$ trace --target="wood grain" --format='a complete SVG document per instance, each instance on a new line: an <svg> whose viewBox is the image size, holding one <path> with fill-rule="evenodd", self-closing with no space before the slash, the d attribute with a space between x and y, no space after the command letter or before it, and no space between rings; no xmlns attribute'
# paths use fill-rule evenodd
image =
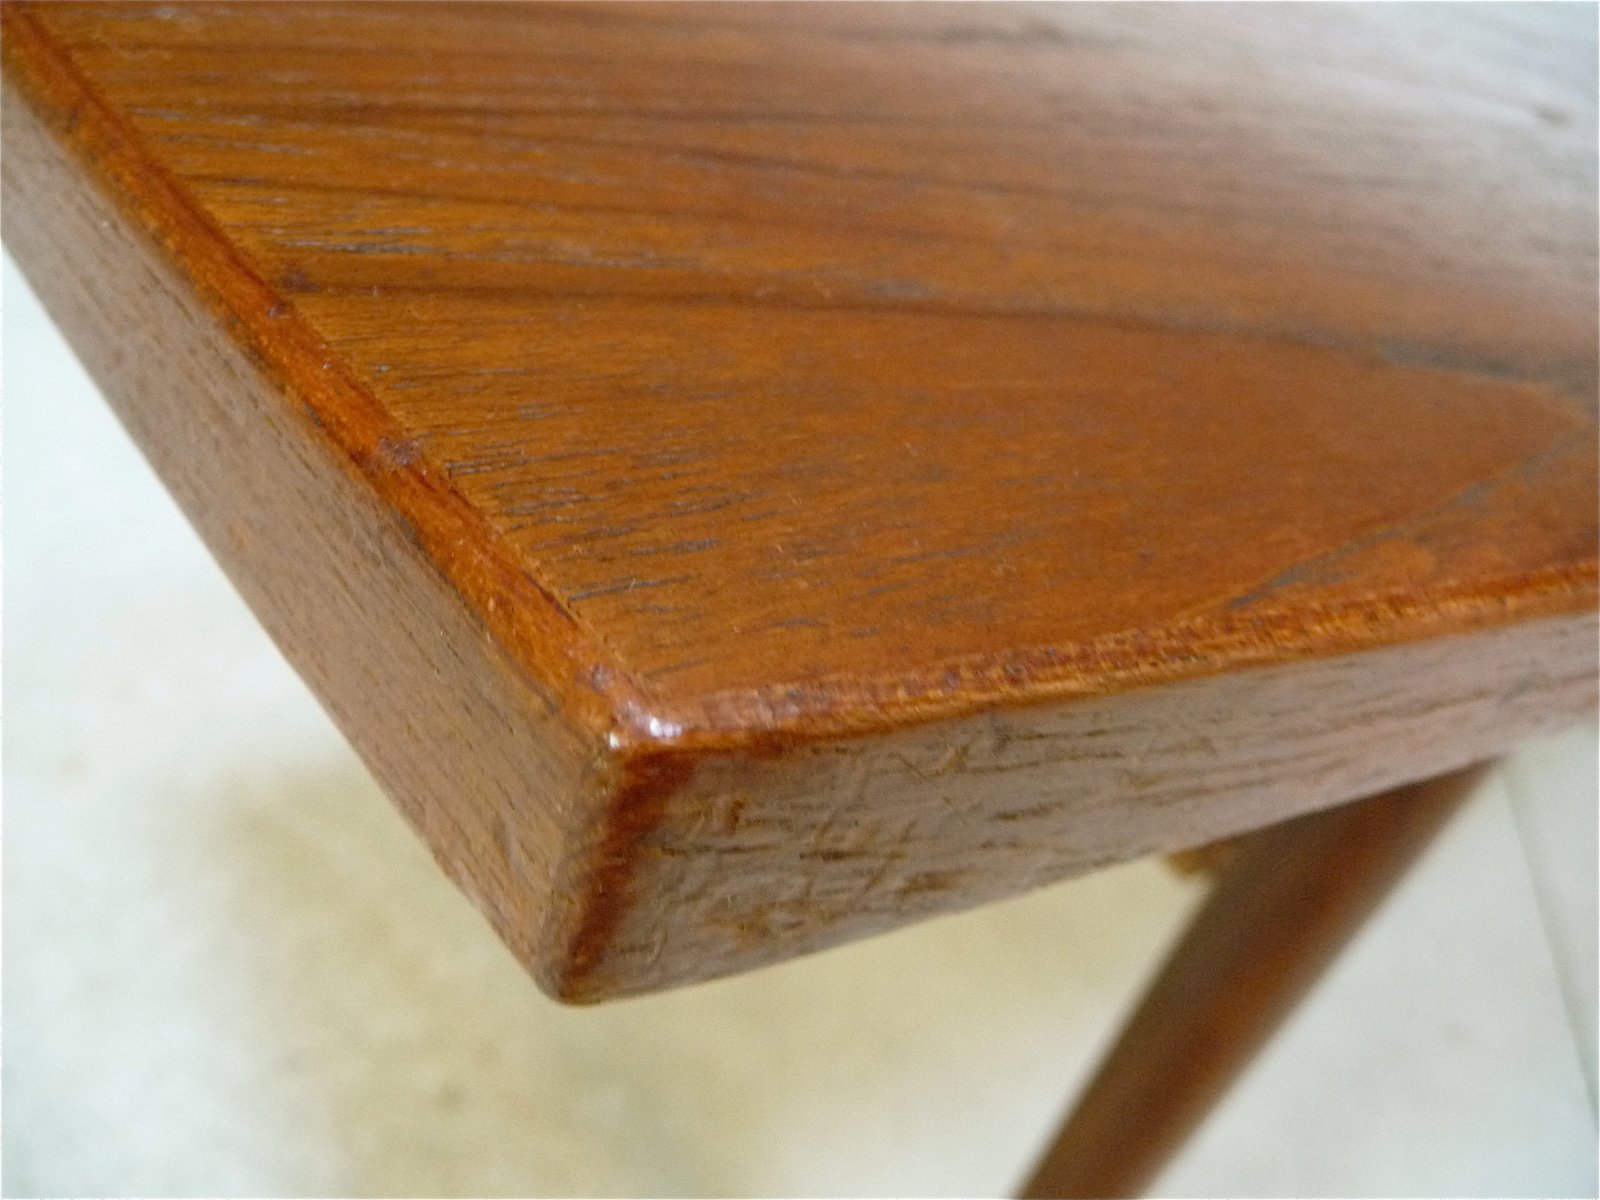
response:
<svg viewBox="0 0 1600 1200"><path fill-rule="evenodd" d="M734 971L1148 851L1196 844L1467 762L1588 711L1595 681L1595 13L1586 7L1212 7L5 4L5 237L125 421L253 607L449 870L553 993L593 999Z"/></svg>

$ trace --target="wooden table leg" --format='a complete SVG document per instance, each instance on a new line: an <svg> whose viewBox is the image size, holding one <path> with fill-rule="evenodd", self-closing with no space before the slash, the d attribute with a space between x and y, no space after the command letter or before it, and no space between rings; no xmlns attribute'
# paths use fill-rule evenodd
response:
<svg viewBox="0 0 1600 1200"><path fill-rule="evenodd" d="M1122 1197L1139 1195L1211 1108L1482 776L1481 765L1258 831L1247 838L1133 1015L1021 1193L1023 1197Z"/></svg>

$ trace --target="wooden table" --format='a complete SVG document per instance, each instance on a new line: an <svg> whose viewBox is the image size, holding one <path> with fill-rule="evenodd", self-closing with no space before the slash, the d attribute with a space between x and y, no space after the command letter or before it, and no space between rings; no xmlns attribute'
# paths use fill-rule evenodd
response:
<svg viewBox="0 0 1600 1200"><path fill-rule="evenodd" d="M1464 777L1424 784L1593 711L1596 673L1596 134L1593 6L690 6L10 4L3 5L5 238L119 414L252 607L449 873L549 993L594 1001L725 975L1028 889L1119 860L1252 833L1036 1181L1039 1195L1136 1191L1448 811Z"/></svg>

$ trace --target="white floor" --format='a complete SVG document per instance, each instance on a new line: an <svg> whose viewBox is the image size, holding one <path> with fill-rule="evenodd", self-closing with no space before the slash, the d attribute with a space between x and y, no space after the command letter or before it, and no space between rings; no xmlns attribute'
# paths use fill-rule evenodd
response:
<svg viewBox="0 0 1600 1200"><path fill-rule="evenodd" d="M4 1191L8 1195L1000 1195L1010 1189L1199 891L1155 862L1133 865L1000 906L732 981L595 1010L564 1010L544 1000L440 875L230 591L7 264L4 295L5 421ZM1596 736L1586 729L1530 747L1497 774L1166 1176L1164 1195L1595 1195Z"/></svg>

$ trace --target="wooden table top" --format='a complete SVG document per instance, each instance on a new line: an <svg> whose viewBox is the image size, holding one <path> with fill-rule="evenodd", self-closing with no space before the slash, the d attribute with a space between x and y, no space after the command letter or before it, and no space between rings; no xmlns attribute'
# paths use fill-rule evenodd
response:
<svg viewBox="0 0 1600 1200"><path fill-rule="evenodd" d="M1596 513L1595 9L1591 6L1231 6L6 4L6 239L142 446L248 600L449 870L551 992L586 1000L736 971L1145 852L1194 844L1479 758L1593 704Z"/></svg>

